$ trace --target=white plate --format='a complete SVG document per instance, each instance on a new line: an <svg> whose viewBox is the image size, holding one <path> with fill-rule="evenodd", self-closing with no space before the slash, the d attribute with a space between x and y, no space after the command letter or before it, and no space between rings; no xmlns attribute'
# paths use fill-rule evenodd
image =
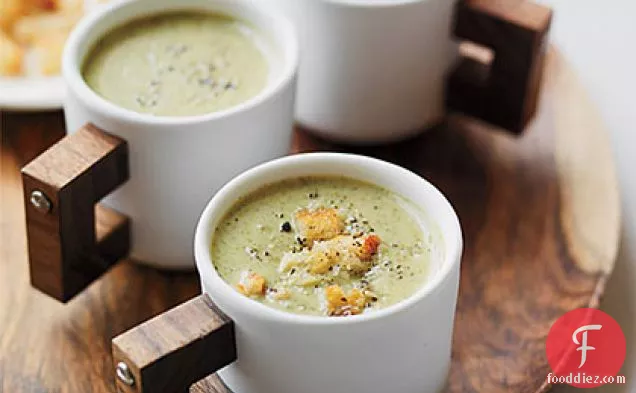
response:
<svg viewBox="0 0 636 393"><path fill-rule="evenodd" d="M32 53L27 52L25 62L26 76L16 77L0 77L0 110L4 109L25 111L54 110L62 108L65 91L64 83L61 76L46 77L42 76L30 76L33 72L33 65L34 59ZM85 14L105 5L107 0L84 0L84 10Z"/></svg>
<svg viewBox="0 0 636 393"><path fill-rule="evenodd" d="M62 105L65 92L65 88L62 76L56 77L18 77L12 78L0 77L0 109L23 110L50 110L62 108Z"/></svg>

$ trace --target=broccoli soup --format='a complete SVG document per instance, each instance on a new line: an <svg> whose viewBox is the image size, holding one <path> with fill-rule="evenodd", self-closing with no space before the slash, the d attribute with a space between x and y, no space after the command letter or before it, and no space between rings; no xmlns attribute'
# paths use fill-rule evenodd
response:
<svg viewBox="0 0 636 393"><path fill-rule="evenodd" d="M88 56L83 68L84 79L91 89L107 100L129 110L163 116L182 116L201 115L230 108L248 100L264 89L269 78L269 65L256 32L245 23L227 16L215 14L181 12L162 14L131 22L110 32L96 44Z"/></svg>
<svg viewBox="0 0 636 393"><path fill-rule="evenodd" d="M301 314L333 316L347 316L369 312L392 305L414 294L426 281L431 256L430 237L424 226L423 212L411 202L385 189L366 183L347 178L335 177L305 177L271 184L239 200L215 228L211 246L212 260L220 276L240 293L264 304L278 309Z"/></svg>

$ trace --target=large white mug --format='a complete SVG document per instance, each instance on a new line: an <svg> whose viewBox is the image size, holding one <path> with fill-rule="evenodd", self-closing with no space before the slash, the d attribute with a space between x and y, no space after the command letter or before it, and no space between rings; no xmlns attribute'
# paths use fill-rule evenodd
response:
<svg viewBox="0 0 636 393"><path fill-rule="evenodd" d="M88 15L75 29L68 40L63 59L63 75L68 89L64 106L68 136L25 168L25 191L32 279L35 286L56 297L67 300L130 248L130 257L139 262L166 269L190 269L194 267L192 244L197 219L208 198L233 176L254 165L288 153L293 125L293 112L298 53L296 34L289 20L251 0L166 0L146 1L128 0L107 5ZM138 113L119 107L96 94L86 83L81 72L87 53L97 41L114 28L137 18L171 10L188 10L222 13L245 21L257 30L266 49L271 72L267 86L259 94L245 102L223 111L191 117L165 117ZM98 210L96 218L92 213L93 205L107 194L102 204L130 218L131 241L125 240L126 234L116 233L105 236L99 225L125 233L128 221L109 211ZM126 180L125 184L108 196L111 190Z"/></svg>
<svg viewBox="0 0 636 393"><path fill-rule="evenodd" d="M450 367L453 326L459 281L462 237L459 221L451 205L437 189L418 175L396 165L369 157L334 153L312 153L286 157L255 167L232 180L213 197L205 209L198 224L194 246L197 264L204 294L113 339L114 362L117 370L131 370L130 379L118 373L118 387L127 392L130 387L141 386L137 392L160 391L166 393L186 391L189 385L225 366L218 374L233 393L437 393L444 388ZM242 295L220 277L214 267L210 247L214 231L237 201L264 186L276 182L300 177L325 175L343 176L375 184L413 201L426 212L425 229L431 236L432 253L430 275L415 294L395 305L354 316L339 318L294 314L272 308Z"/></svg>
<svg viewBox="0 0 636 393"><path fill-rule="evenodd" d="M440 122L449 107L477 116L492 123L517 132L523 128L534 111L540 78L543 46L542 42L550 23L551 11L528 1L462 0L264 0L273 7L282 10L295 22L301 43L302 57L299 75L296 116L300 123L315 133L337 141L359 143L376 143L402 139ZM458 42L456 38L470 40L491 48L495 53L491 67L464 58L448 82L454 64L460 60Z"/></svg>

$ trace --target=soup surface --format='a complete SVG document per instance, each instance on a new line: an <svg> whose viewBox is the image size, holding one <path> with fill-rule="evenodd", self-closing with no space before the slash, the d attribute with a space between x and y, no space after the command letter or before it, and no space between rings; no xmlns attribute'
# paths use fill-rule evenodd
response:
<svg viewBox="0 0 636 393"><path fill-rule="evenodd" d="M89 53L83 69L83 76L90 88L106 99L124 108L138 112L164 116L185 116L206 114L235 106L258 94L268 83L269 67L265 54L257 44L257 34L247 24L223 15L184 13L163 14L133 21L108 33Z"/></svg>
<svg viewBox="0 0 636 393"><path fill-rule="evenodd" d="M355 315L390 306L414 294L424 283L427 277L431 255L430 236L425 230L423 212L411 202L387 190L367 183L340 177L308 177L279 182L265 187L238 201L217 226L211 244L212 260L221 277L241 293L274 308L301 314L337 316Z"/></svg>

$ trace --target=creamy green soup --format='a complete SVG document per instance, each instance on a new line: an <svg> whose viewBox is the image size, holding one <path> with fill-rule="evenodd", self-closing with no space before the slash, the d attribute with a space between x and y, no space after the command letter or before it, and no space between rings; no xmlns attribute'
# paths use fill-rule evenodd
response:
<svg viewBox="0 0 636 393"><path fill-rule="evenodd" d="M392 305L414 294L424 283L428 274L431 255L430 237L424 229L423 212L411 202L385 189L352 179L337 177L307 177L271 184L238 201L216 228L211 243L212 260L221 277L241 293L274 308L300 314L342 316L361 314Z"/></svg>
<svg viewBox="0 0 636 393"><path fill-rule="evenodd" d="M185 116L205 114L229 108L248 100L263 90L268 81L269 67L264 50L257 43L257 33L245 23L223 15L185 12L163 14L134 21L112 31L96 44L87 57L82 73L89 87L106 99L124 108L138 112L164 116Z"/></svg>

